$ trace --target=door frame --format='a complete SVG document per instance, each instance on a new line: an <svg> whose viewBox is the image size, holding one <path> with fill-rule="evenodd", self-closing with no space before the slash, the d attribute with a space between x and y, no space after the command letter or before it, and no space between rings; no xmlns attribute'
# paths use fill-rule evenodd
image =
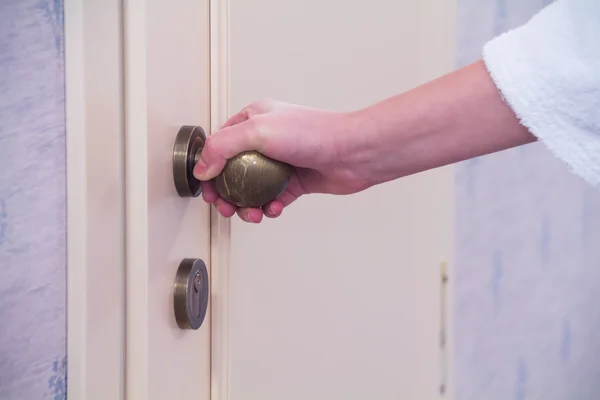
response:
<svg viewBox="0 0 600 400"><path fill-rule="evenodd" d="M68 397L78 399L125 399L126 310L125 213L125 182L124 5L123 0L64 0L65 68L66 101L68 258L67 309ZM229 399L229 276L230 222L213 209L211 213L211 320L211 399ZM216 131L229 116L229 0L210 0L210 88L211 120L210 133Z"/></svg>
<svg viewBox="0 0 600 400"><path fill-rule="evenodd" d="M68 379L67 394L70 399L124 399L125 300L124 198L124 123L122 57L122 0L64 0L67 177L67 373Z"/></svg>
<svg viewBox="0 0 600 400"><path fill-rule="evenodd" d="M125 103L124 92L124 0L64 0L67 166L68 285L67 308L68 397L75 399L125 399L125 390L126 317L125 284L126 269L125 254ZM210 257L211 281L210 313L211 349L211 400L226 400L230 399L230 287L229 283L231 224L212 208ZM218 130L230 114L230 0L208 0L210 5L210 123L209 134ZM452 343L451 326L452 278L442 306L448 313L445 320L446 344ZM441 382L447 384L446 396L452 397L452 370L442 361ZM452 360L452 346L443 346L440 350L442 360ZM452 276L453 262L448 264Z"/></svg>
<svg viewBox="0 0 600 400"><path fill-rule="evenodd" d="M230 371L229 310L230 289L229 282L231 225L230 220L221 216L213 207L211 213L211 293L210 297L211 319L211 400L230 400ZM210 88L211 92L210 105L210 115L211 119L210 134L217 131L222 124L229 118L230 112L230 39L229 0L210 0Z"/></svg>

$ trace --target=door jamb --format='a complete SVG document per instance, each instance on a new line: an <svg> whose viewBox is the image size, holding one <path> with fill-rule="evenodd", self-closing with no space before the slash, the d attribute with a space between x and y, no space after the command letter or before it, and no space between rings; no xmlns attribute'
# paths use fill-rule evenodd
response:
<svg viewBox="0 0 600 400"><path fill-rule="evenodd" d="M68 399L124 399L125 280L124 265L124 129L122 54L122 0L64 0L64 8L67 169L67 355Z"/></svg>
<svg viewBox="0 0 600 400"><path fill-rule="evenodd" d="M228 400L230 396L230 360L229 321L230 311L229 306L230 292L229 279L230 257L230 239L231 231L230 220L223 217L213 208L211 212L211 384L211 400ZM210 49L211 133L217 131L229 116L230 108L230 68L229 35L230 31L229 20L229 0L210 0Z"/></svg>

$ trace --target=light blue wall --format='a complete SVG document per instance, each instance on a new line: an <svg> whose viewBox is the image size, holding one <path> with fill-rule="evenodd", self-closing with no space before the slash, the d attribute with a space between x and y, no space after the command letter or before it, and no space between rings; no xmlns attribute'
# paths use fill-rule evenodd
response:
<svg viewBox="0 0 600 400"><path fill-rule="evenodd" d="M600 216L600 193L569 173L566 167L539 143L462 163L458 167L456 179L456 249L454 358L453 363L457 400L519 400L530 399L559 400L600 400ZM534 0L459 0L458 26L459 66L478 59L485 42L501 32L523 23L550 1Z"/></svg>
<svg viewBox="0 0 600 400"><path fill-rule="evenodd" d="M63 15L62 0L1 0L0 5L0 400L65 399L66 339L66 178L65 159Z"/></svg>

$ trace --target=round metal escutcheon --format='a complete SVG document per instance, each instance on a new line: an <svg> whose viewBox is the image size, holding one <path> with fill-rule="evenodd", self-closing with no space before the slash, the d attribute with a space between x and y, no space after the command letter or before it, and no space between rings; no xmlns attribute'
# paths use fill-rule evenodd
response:
<svg viewBox="0 0 600 400"><path fill-rule="evenodd" d="M176 189L180 197L196 197L200 195L202 191L200 181L193 176L193 169L202 150L206 139L206 135L203 129L199 126L186 126L181 127L176 137L173 150L173 176Z"/></svg>
<svg viewBox="0 0 600 400"><path fill-rule="evenodd" d="M208 272L205 263L200 259L193 259L189 258L181 261L176 276L174 288L174 306L175 316L178 326L182 329L199 329L203 322L207 311L209 297L209 281Z"/></svg>

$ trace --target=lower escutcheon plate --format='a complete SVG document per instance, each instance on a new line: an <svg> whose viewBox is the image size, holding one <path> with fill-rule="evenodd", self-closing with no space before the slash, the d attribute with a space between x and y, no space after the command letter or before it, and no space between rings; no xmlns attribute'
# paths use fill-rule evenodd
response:
<svg viewBox="0 0 600 400"><path fill-rule="evenodd" d="M177 271L174 288L174 306L175 318L180 329L189 329L196 330L201 326L205 318L208 306L209 296L209 278L207 269L205 263L200 259L187 258L182 260Z"/></svg>

